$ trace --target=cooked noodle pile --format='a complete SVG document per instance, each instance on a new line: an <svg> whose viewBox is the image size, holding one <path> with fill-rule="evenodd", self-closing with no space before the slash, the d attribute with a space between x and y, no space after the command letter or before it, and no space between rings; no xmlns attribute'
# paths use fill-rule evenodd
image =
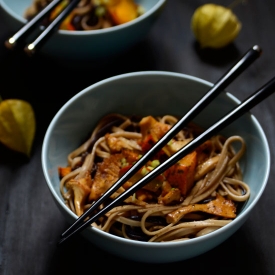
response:
<svg viewBox="0 0 275 275"><path fill-rule="evenodd" d="M238 163L245 151L245 142L241 136L233 136L226 138L220 135L216 135L179 161L112 210L91 225L105 231L125 238L143 241L154 242L184 240L204 235L216 230L230 223L236 216L238 206L249 198L250 190L248 185L242 181L242 174ZM87 141L68 155L68 167L59 167L60 180L60 190L66 204L73 212L80 216L114 183L177 122L177 118L170 115L159 117L146 116L141 118L129 117L119 114L110 114L101 119ZM202 131L197 125L191 124L180 132L135 175L112 195L110 200L115 198L189 142ZM240 148L236 153L233 148L232 143L240 143Z"/></svg>
<svg viewBox="0 0 275 275"><path fill-rule="evenodd" d="M142 7L134 2L134 0L81 0L77 7L73 9L73 10L61 24L59 29L68 30L94 30L107 28L129 22L140 16L144 11ZM26 10L24 16L26 19L30 20L51 2L53 0L33 0L32 4ZM69 2L69 0L63 0L50 14L50 16L45 20L44 25L49 24L62 10Z"/></svg>

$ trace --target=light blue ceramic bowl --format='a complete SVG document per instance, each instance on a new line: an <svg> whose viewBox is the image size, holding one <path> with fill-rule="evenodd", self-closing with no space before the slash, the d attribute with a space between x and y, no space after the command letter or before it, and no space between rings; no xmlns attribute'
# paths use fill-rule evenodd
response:
<svg viewBox="0 0 275 275"><path fill-rule="evenodd" d="M54 58L77 60L88 60L86 59L96 60L107 59L123 52L134 45L146 36L154 23L159 16L165 4L166 0L136 0L137 3L143 6L146 12L141 16L134 20L128 23L103 30L81 31L69 31L61 30L54 34L46 43L40 51L41 53ZM5 20L9 29L14 33L26 23L26 21L23 16L25 10L31 4L33 0L0 0L1 15Z"/></svg>
<svg viewBox="0 0 275 275"><path fill-rule="evenodd" d="M55 202L70 224L78 218L65 206L59 191L59 180L57 166L67 165L67 155L81 144L102 116L112 112L117 112L126 114L157 115L172 114L182 116L195 104L213 84L193 76L170 72L147 71L126 74L113 77L99 82L83 90L68 101L55 116L50 124L45 136L42 151L42 165L47 184ZM148 243L129 240L114 236L94 228L87 228L81 233L91 242L97 246L109 252L125 258L143 262L158 263L172 262L187 259L204 253L220 244L235 232L246 220L251 213L266 187L270 169L270 155L268 143L264 133L256 118L251 113L247 113L223 130L223 135L241 135L247 143L247 151L241 162L241 166L244 176L244 181L251 187L251 196L243 209L236 219L226 226L212 233L192 240L167 243ZM228 93L222 92L194 121L205 127L209 126L228 111L239 103L238 99Z"/></svg>

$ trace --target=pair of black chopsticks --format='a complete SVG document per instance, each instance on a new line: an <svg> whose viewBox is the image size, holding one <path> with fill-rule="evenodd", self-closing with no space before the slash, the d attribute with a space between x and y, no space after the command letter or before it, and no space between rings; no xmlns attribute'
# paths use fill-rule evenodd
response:
<svg viewBox="0 0 275 275"><path fill-rule="evenodd" d="M29 55L33 55L40 48L41 48L54 32L57 31L59 26L68 14L76 7L80 0L70 0L69 4L65 7L51 23L44 29L42 27L42 31L34 41L25 46L24 51ZM35 29L42 21L59 3L64 0L54 0L49 4L40 12L33 18L28 22L17 32L11 37L5 41L5 45L8 49L12 49L16 47L19 43L34 31Z"/></svg>
<svg viewBox="0 0 275 275"><path fill-rule="evenodd" d="M61 238L58 244L60 244L78 232L82 231L101 216L106 213L119 203L123 201L154 178L176 163L182 158L193 151L201 144L249 110L270 95L275 91L275 77L267 83L221 119L211 126L204 132L177 152L166 161L158 166L130 188L123 193L104 208L99 211L93 216L89 218L87 217L95 210L119 188L124 183L132 177L142 166L177 134L183 126L192 121L195 116L203 109L228 85L255 60L261 55L261 48L255 44L220 80L218 80L215 84L170 130L163 138L158 141L151 150L147 153L127 172L109 189L81 216L61 235Z"/></svg>

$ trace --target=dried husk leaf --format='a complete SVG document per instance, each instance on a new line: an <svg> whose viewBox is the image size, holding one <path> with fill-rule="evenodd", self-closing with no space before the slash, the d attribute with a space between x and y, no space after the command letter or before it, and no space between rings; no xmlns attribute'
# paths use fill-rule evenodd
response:
<svg viewBox="0 0 275 275"><path fill-rule="evenodd" d="M36 126L35 117L33 109L31 105L27 102L23 100L13 99L8 99L0 102L0 142L9 148L13 150L24 154L30 156L32 146L35 134Z"/></svg>

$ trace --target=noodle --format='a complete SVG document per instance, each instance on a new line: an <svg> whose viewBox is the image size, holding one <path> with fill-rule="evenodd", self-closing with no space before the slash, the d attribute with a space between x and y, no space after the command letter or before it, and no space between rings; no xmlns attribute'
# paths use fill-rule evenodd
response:
<svg viewBox="0 0 275 275"><path fill-rule="evenodd" d="M202 144L194 151L169 168L119 205L92 224L101 230L129 239L151 242L163 242L179 240L186 240L208 234L230 223L236 216L239 204L245 202L250 197L250 188L242 179L242 173L238 162L245 153L246 145L242 137L238 136L233 136L226 138L220 135L216 135ZM79 216L85 212L93 202L97 199L118 180L120 176L124 173L164 135L178 120L175 116L169 115L161 117L130 117L119 114L110 114L103 117L98 123L86 142L69 154L67 167L58 167L60 178L60 191L68 208ZM201 132L201 128L191 122L153 157L140 171L124 184L110 197L109 201L117 197L155 167L167 159ZM240 143L240 148L236 153L233 147L233 143ZM104 208L108 201L99 207Z"/></svg>
<svg viewBox="0 0 275 275"><path fill-rule="evenodd" d="M69 14L61 24L59 28L65 30L76 31L95 30L109 28L114 26L123 24L131 21L143 14L144 12L143 8L132 0L81 0L77 7ZM33 0L32 4L25 10L24 16L27 20L31 20L36 15L49 4L53 0ZM48 18L44 21L44 25L48 25L62 10L70 2L67 0L63 0L50 14Z"/></svg>

